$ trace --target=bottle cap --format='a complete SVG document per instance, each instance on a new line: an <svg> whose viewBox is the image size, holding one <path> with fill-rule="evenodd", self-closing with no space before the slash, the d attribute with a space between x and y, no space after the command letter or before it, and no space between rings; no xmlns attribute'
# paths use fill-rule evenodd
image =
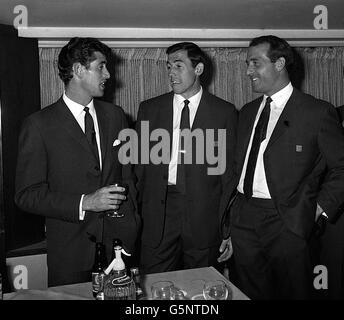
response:
<svg viewBox="0 0 344 320"><path fill-rule="evenodd" d="M130 267L130 272L134 275L140 274L139 273L139 268L137 267L132 267L131 269Z"/></svg>

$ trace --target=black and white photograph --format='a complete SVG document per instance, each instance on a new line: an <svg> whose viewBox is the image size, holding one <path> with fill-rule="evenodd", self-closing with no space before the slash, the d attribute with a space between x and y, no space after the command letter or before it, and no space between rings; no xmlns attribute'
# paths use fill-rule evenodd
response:
<svg viewBox="0 0 344 320"><path fill-rule="evenodd" d="M0 0L0 300L121 300L118 311L120 318L138 317L163 318L193 315L213 317L224 315L235 300L256 301L311 301L344 300L344 2L340 0L97 0Z"/></svg>

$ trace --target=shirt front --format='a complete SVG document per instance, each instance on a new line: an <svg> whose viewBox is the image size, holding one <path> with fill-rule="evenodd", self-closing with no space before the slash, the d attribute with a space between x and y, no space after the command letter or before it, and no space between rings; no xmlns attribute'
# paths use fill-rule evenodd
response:
<svg viewBox="0 0 344 320"><path fill-rule="evenodd" d="M81 128L84 133L85 133L85 113L84 108L86 107L74 101L67 97L67 96L64 92L63 97L63 99L65 103L71 112ZM102 167L102 161L100 143L100 139L99 128L95 109L93 99L85 106L89 108L89 112L93 119L95 132L96 132L96 138L99 158L100 166L101 169Z"/></svg>
<svg viewBox="0 0 344 320"><path fill-rule="evenodd" d="M86 107L82 105L74 101L67 97L67 96L64 92L63 97L63 99L68 108L71 112L84 133L85 133L85 113L84 109ZM92 99L88 105L87 106L85 106L89 108L89 112L91 115L93 119L95 132L96 132L96 138L98 150L100 166L101 169L102 167L102 162L100 144L99 126L98 125L96 113L94 106L93 99ZM84 221L85 211L82 210L82 204L84 196L84 193L81 197L79 205L79 219Z"/></svg>
<svg viewBox="0 0 344 320"><path fill-rule="evenodd" d="M261 142L256 165L253 182L253 192L252 197L258 198L271 199L271 196L268 187L266 179L264 164L264 153L274 129L283 110L293 92L293 87L289 81L289 84L275 94L271 96L272 101L270 105L271 109L269 119L266 136L265 140ZM266 100L268 96L264 95L262 102L257 113L247 150L243 168L241 174L240 180L237 189L240 193L244 193L243 188L249 154L251 149L255 128L259 119L261 113L265 105Z"/></svg>
<svg viewBox="0 0 344 320"><path fill-rule="evenodd" d="M177 177L177 169L179 149L180 127L181 115L184 105L184 101L186 100L183 96L178 94L174 94L173 101L173 133L171 155L171 160L169 164L168 185L175 185ZM196 114L202 95L203 91L202 87L195 95L188 99L186 99L190 101L188 106L190 111L189 115L190 117L190 128L192 127Z"/></svg>

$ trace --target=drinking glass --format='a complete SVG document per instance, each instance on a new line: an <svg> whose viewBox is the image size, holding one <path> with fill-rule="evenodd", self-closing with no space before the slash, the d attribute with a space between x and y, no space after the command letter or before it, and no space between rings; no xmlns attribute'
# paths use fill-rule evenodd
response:
<svg viewBox="0 0 344 320"><path fill-rule="evenodd" d="M186 291L178 288L174 286L173 288L174 294L173 292L174 296L174 300L188 300L187 293Z"/></svg>
<svg viewBox="0 0 344 320"><path fill-rule="evenodd" d="M229 293L229 289L227 285L224 281L220 280L216 280L214 281L209 281L204 284L203 291L203 295L205 300L227 300L228 298Z"/></svg>
<svg viewBox="0 0 344 320"><path fill-rule="evenodd" d="M173 300L175 299L175 295L174 284L170 281L160 281L153 283L151 287L152 297L153 300Z"/></svg>
<svg viewBox="0 0 344 320"><path fill-rule="evenodd" d="M127 193L127 186L120 180L116 180L115 182L110 185L113 186L125 188L125 190L121 192L112 192L114 193L126 195ZM123 212L119 212L119 209L116 210L107 212L107 216L113 218L120 218L124 217L124 213Z"/></svg>

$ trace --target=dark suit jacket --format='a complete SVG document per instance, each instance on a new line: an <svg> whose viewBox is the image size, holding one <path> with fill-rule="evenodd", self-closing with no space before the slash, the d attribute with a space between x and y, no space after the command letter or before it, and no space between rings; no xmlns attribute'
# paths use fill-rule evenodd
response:
<svg viewBox="0 0 344 320"><path fill-rule="evenodd" d="M314 223L317 202L321 206L331 220L335 217L344 198L344 142L343 131L340 125L335 108L330 104L303 93L294 88L293 92L283 111L273 132L264 154L264 163L267 182L272 199L281 217L289 229L303 238L308 238ZM263 98L259 98L244 106L240 111L239 116L237 139L237 147L235 159L235 177L226 193L228 197L225 203L228 206L239 181L250 137L257 112Z"/></svg>
<svg viewBox="0 0 344 320"><path fill-rule="evenodd" d="M230 177L233 161L237 115L235 106L204 91L191 130L200 129L205 133L205 129L226 129L226 150L217 150L226 156L226 171L221 175L207 175L208 164L194 164L186 165L186 191L192 236L195 248L206 248L218 244L222 238L220 233L222 217L219 213L219 205L223 195L224 187ZM142 244L153 247L158 246L162 238L164 225L166 192L168 183L168 164L161 164L157 165L151 163L147 164L139 164L135 168L138 180L138 188L143 224ZM159 128L167 130L169 134L171 147L173 119L173 92L142 102L139 109L137 125L137 131L140 132L141 121L149 121L149 132ZM150 149L157 143L150 142ZM193 156L196 150L193 149Z"/></svg>
<svg viewBox="0 0 344 320"><path fill-rule="evenodd" d="M111 252L112 238L121 238L123 243L132 251L140 221L136 208L134 185L129 167L121 165L117 156L120 145L113 147L114 140L118 138L119 131L127 126L125 115L121 108L108 103L94 100L94 104L99 125L102 157L102 171L99 166L89 146L85 135L62 98L55 103L28 117L23 124L19 140L19 148L16 179L16 194L15 198L17 205L26 211L46 216L46 220L49 285L82 281L88 281L94 258L95 249L89 238L89 234L95 235L99 241L103 238L107 249ZM130 193L129 200L123 203L121 209L125 211L125 217L120 219L101 218L98 213L86 212L84 221L79 221L79 206L81 195L91 193L103 186L110 184L117 177L123 177L130 184Z"/></svg>
<svg viewBox="0 0 344 320"><path fill-rule="evenodd" d="M342 124L344 121L344 105L340 106L336 108L338 112L341 122Z"/></svg>

